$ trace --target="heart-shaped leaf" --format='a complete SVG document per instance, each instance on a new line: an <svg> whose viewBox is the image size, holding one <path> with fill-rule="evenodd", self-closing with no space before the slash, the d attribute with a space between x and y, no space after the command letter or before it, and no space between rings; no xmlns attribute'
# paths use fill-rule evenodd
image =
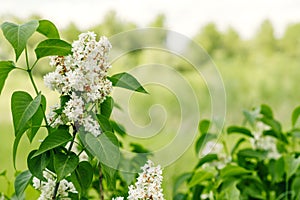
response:
<svg viewBox="0 0 300 200"><path fill-rule="evenodd" d="M13 71L11 70L15 69L15 64L11 61L0 61L0 95L1 93L3 88L6 80L10 71Z"/></svg>
<svg viewBox="0 0 300 200"><path fill-rule="evenodd" d="M39 25L37 29L37 33L38 32L49 38L58 39L60 38L59 33L56 27L51 21L47 20L39 20Z"/></svg>
<svg viewBox="0 0 300 200"><path fill-rule="evenodd" d="M60 153L58 153L54 154L54 168L57 175L57 180L59 181L63 179L68 175L72 173L76 168L79 162L79 158L78 157L75 153L72 152L68 154Z"/></svg>
<svg viewBox="0 0 300 200"><path fill-rule="evenodd" d="M36 30L38 28L39 24L37 20L34 20L27 23L21 25L13 24L15 23L6 22L1 25L1 28L6 39L7 39L14 49L16 57L16 62L25 48L28 40Z"/></svg>

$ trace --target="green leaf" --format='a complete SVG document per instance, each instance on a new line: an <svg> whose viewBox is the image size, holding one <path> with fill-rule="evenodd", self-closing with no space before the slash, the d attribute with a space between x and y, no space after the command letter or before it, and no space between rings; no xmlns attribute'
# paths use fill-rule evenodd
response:
<svg viewBox="0 0 300 200"><path fill-rule="evenodd" d="M201 120L199 124L199 127L198 128L201 134L206 134L208 131L210 125L210 121L208 120Z"/></svg>
<svg viewBox="0 0 300 200"><path fill-rule="evenodd" d="M264 115L266 117L270 119L273 119L273 114L272 110L268 105L262 104L260 108L260 113Z"/></svg>
<svg viewBox="0 0 300 200"><path fill-rule="evenodd" d="M72 140L72 136L70 135L68 130L64 128L59 128L47 136L41 144L38 150L33 156L34 157L39 155L45 152L55 148L64 144Z"/></svg>
<svg viewBox="0 0 300 200"><path fill-rule="evenodd" d="M91 183L92 183L93 175L93 168L90 163L86 161L83 161L79 163L74 173L75 173L76 177L77 180L80 185L80 187L84 190L88 189Z"/></svg>
<svg viewBox="0 0 300 200"><path fill-rule="evenodd" d="M32 157L36 152L36 150L33 150L28 156L27 161L27 165L29 170L34 177L36 177L41 180L45 180L46 181L43 175L43 172L49 163L50 161L50 155L46 152L37 156L33 157Z"/></svg>
<svg viewBox="0 0 300 200"><path fill-rule="evenodd" d="M3 88L6 80L8 76L9 72L16 68L14 62L10 61L0 61L0 95L1 93Z"/></svg>
<svg viewBox="0 0 300 200"><path fill-rule="evenodd" d="M288 180L292 175L294 175L295 174L300 165L300 157L296 158L292 155L288 154L283 157L284 161L284 167L285 165L284 169Z"/></svg>
<svg viewBox="0 0 300 200"><path fill-rule="evenodd" d="M41 102L40 106L37 111L28 122L29 129L26 132L28 138L31 143L39 129L44 118L44 113L46 109L46 99L42 94L41 98Z"/></svg>
<svg viewBox="0 0 300 200"><path fill-rule="evenodd" d="M277 183L282 181L284 176L284 169L283 171L285 164L284 166L284 161L283 157L281 157L277 160L270 160L268 166L269 170L268 170L272 178L272 183Z"/></svg>
<svg viewBox="0 0 300 200"><path fill-rule="evenodd" d="M98 122L100 126L102 131L105 132L113 132L113 129L110 123L110 122L105 116L97 114L97 116Z"/></svg>
<svg viewBox="0 0 300 200"><path fill-rule="evenodd" d="M300 114L300 106L298 107L293 110L292 117L292 127L296 127L295 126ZM0 88L0 93L1 91L1 86Z"/></svg>
<svg viewBox="0 0 300 200"><path fill-rule="evenodd" d="M295 178L292 183L292 194L293 198L291 199L300 199L300 195L299 191L300 185L300 178L299 176Z"/></svg>
<svg viewBox="0 0 300 200"><path fill-rule="evenodd" d="M195 148L197 154L199 153L201 149L206 143L207 142L211 140L215 139L218 137L215 134L207 133L205 134L204 134L198 139L196 143Z"/></svg>
<svg viewBox="0 0 300 200"><path fill-rule="evenodd" d="M187 194L179 193L175 195L174 196L174 200L187 200L188 199L188 195Z"/></svg>
<svg viewBox="0 0 300 200"><path fill-rule="evenodd" d="M118 140L114 134L110 132L105 132L101 134L97 137L89 133L81 133L80 131L80 136L82 141L86 141L83 143L86 143L88 150L103 164L104 164L109 167L116 169L119 163L120 157L119 143Z"/></svg>
<svg viewBox="0 0 300 200"><path fill-rule="evenodd" d="M265 117L264 117L260 119L260 121L267 125L268 125L278 134L280 134L282 132L282 128L280 123L277 120Z"/></svg>
<svg viewBox="0 0 300 200"><path fill-rule="evenodd" d="M218 158L217 154L208 154L204 156L204 157L200 159L196 166L196 168L198 168L204 164L208 162L211 162L215 160L218 160Z"/></svg>
<svg viewBox="0 0 300 200"><path fill-rule="evenodd" d="M18 134L22 134L28 127L28 122L33 116L37 111L40 105L41 101L41 94L39 94L33 101L32 98L28 93L20 91L18 91L13 93L11 100L11 107L12 111L14 128L16 137Z"/></svg>
<svg viewBox="0 0 300 200"><path fill-rule="evenodd" d="M37 33L38 32L49 38L55 39L59 39L60 38L59 33L56 27L51 21L47 20L39 20L39 25L37 29Z"/></svg>
<svg viewBox="0 0 300 200"><path fill-rule="evenodd" d="M175 194L183 183L186 182L192 177L193 173L187 172L189 173L184 173L182 174L177 178L173 187L173 194Z"/></svg>
<svg viewBox="0 0 300 200"><path fill-rule="evenodd" d="M16 178L14 184L15 191L16 195L20 200L23 195L25 190L30 183L32 179L32 175L29 170L25 171L19 174Z"/></svg>
<svg viewBox="0 0 300 200"><path fill-rule="evenodd" d="M100 111L101 115L105 116L108 120L109 119L112 112L113 107L114 105L114 101L112 97L106 97L105 101L100 104Z"/></svg>
<svg viewBox="0 0 300 200"><path fill-rule="evenodd" d="M255 150L248 148L240 150L237 154L239 156L237 157L250 158L255 158L259 160L263 160L267 158L267 156L268 152L263 150Z"/></svg>
<svg viewBox="0 0 300 200"><path fill-rule="evenodd" d="M40 105L41 101L41 95L39 94L36 98L32 100L32 98L28 93L20 91L18 91L13 93L11 101L11 107L12 111L14 128L15 132L15 138L13 148L13 164L15 168L16 166L16 156L18 145L23 134L29 127L28 123L29 121L37 111Z"/></svg>
<svg viewBox="0 0 300 200"><path fill-rule="evenodd" d="M60 56L64 56L68 55L72 53L71 50L72 46L68 43L65 41L58 39L48 39L39 43L35 50L35 51L37 58L38 59L48 56L56 56L54 55Z"/></svg>
<svg viewBox="0 0 300 200"><path fill-rule="evenodd" d="M239 176L247 174L249 174L252 172L242 167L233 165L226 165L220 172L220 177L224 179L225 178L235 176Z"/></svg>
<svg viewBox="0 0 300 200"><path fill-rule="evenodd" d="M196 185L201 184L199 185L203 184L204 181L209 180L215 177L217 173L215 170L207 168L208 169L201 169L201 168L195 172L188 184L188 187L192 187Z"/></svg>
<svg viewBox="0 0 300 200"><path fill-rule="evenodd" d="M57 180L59 181L63 179L68 175L72 173L76 168L79 162L79 158L78 157L74 152L70 152L70 153L66 155L66 154L59 152L55 154L54 155L54 168L57 175Z"/></svg>
<svg viewBox="0 0 300 200"><path fill-rule="evenodd" d="M231 126L227 128L227 133L230 134L235 133L239 133L253 138L254 137L251 132L251 131L246 128L237 126Z"/></svg>
<svg viewBox="0 0 300 200"><path fill-rule="evenodd" d="M136 143L130 143L131 151L131 152L140 153L146 153L144 154L150 153L150 151L141 145Z"/></svg>
<svg viewBox="0 0 300 200"><path fill-rule="evenodd" d="M34 20L27 23L21 25L13 24L15 23L6 22L1 25L1 28L6 39L7 39L14 49L16 57L16 62L25 48L28 40L36 30L38 28L39 24L37 20Z"/></svg>
<svg viewBox="0 0 300 200"><path fill-rule="evenodd" d="M114 86L124 88L135 91L148 94L148 93L136 79L136 78L129 74L125 72L117 74L107 78L112 82L113 87Z"/></svg>
<svg viewBox="0 0 300 200"><path fill-rule="evenodd" d="M238 181L234 180L236 181L232 181L223 189L222 190L220 194L220 197L222 197L222 199L227 200L240 200L240 192L238 188L236 186Z"/></svg>
<svg viewBox="0 0 300 200"><path fill-rule="evenodd" d="M103 164L101 164L101 169L109 189L112 190L114 190L116 186L116 169L114 168L109 167Z"/></svg>
<svg viewBox="0 0 300 200"><path fill-rule="evenodd" d="M243 113L245 117L245 121L250 123L251 127L254 128L256 127L256 120L260 113L260 108L261 107L257 108L251 111L245 110L244 109Z"/></svg>
<svg viewBox="0 0 300 200"><path fill-rule="evenodd" d="M110 120L110 123L114 131L120 135L122 137L124 137L126 135L126 131L124 126L112 120Z"/></svg>
<svg viewBox="0 0 300 200"><path fill-rule="evenodd" d="M231 152L231 156L234 156L235 152L243 142L248 141L244 138L240 138L235 144L232 148Z"/></svg>

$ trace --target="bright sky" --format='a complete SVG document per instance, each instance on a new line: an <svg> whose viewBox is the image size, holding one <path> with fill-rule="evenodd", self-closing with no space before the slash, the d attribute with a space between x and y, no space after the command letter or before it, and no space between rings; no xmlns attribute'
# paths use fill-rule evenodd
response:
<svg viewBox="0 0 300 200"><path fill-rule="evenodd" d="M110 10L115 10L121 19L136 22L139 26L144 27L155 18L158 13L165 13L167 20L167 27L172 30L192 37L201 27L209 22L215 22L220 30L225 30L230 26L234 27L242 36L247 38L252 36L256 31L262 21L267 18L271 20L275 28L276 34L281 35L287 24L292 23L300 22L300 0L0 0L0 15L13 13L19 16L24 17L28 16L33 13L37 13L43 17L52 21L59 26L63 26L72 21L79 25L80 27L87 28L93 24L101 22L105 14Z"/></svg>

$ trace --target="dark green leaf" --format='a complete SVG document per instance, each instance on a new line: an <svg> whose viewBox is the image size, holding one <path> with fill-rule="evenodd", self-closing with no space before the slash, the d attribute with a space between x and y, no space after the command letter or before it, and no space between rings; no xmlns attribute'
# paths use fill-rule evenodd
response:
<svg viewBox="0 0 300 200"><path fill-rule="evenodd" d="M18 91L13 93L11 101L11 108L13 117L13 121L15 133L15 138L13 148L13 164L15 168L15 166L16 156L18 145L23 134L29 127L28 122L37 111L40 105L41 101L41 95L39 94L36 98L32 100L32 98L29 94L25 92Z"/></svg>
<svg viewBox="0 0 300 200"><path fill-rule="evenodd" d="M292 119L292 127L296 127L295 126L300 114L300 106L296 108L293 110L292 117L291 121ZM0 91L1 93L1 88Z"/></svg>
<svg viewBox="0 0 300 200"><path fill-rule="evenodd" d="M79 160L78 156L74 153L72 152L66 155L66 154L59 152L55 154L54 155L54 168L57 175L57 180L59 181L63 179L68 175L72 173L76 168L79 162Z"/></svg>
<svg viewBox="0 0 300 200"><path fill-rule="evenodd" d="M227 165L220 171L220 175L223 179L229 177L235 176L239 176L247 174L249 174L252 172L242 167L234 165Z"/></svg>
<svg viewBox="0 0 300 200"><path fill-rule="evenodd" d="M114 190L116 186L116 169L114 168L109 167L103 164L101 164L101 169L105 180L108 186L108 187L110 190Z"/></svg>
<svg viewBox="0 0 300 200"><path fill-rule="evenodd" d="M80 132L80 137L83 142L87 147L90 152L91 153L103 164L104 164L109 167L116 169L118 165L120 159L120 155L119 144L118 140L114 134L110 132L105 132L101 134L97 137L89 133L84 133Z"/></svg>
<svg viewBox="0 0 300 200"><path fill-rule="evenodd" d="M75 173L76 177L77 180L80 185L80 187L84 190L88 189L91 183L92 183L93 175L93 168L90 163L86 161L83 161L79 163L74 173Z"/></svg>
<svg viewBox="0 0 300 200"><path fill-rule="evenodd" d="M266 117L270 119L273 119L273 114L272 110L268 105L262 104L260 108L260 113L264 115Z"/></svg>
<svg viewBox="0 0 300 200"><path fill-rule="evenodd" d="M126 135L126 131L124 126L112 120L110 120L110 123L113 128L113 130L117 133L122 137L124 137Z"/></svg>
<svg viewBox="0 0 300 200"><path fill-rule="evenodd" d="M189 173L184 173L179 176L176 180L173 188L173 194L175 194L183 183L186 182L192 177L193 173L187 172Z"/></svg>
<svg viewBox="0 0 300 200"><path fill-rule="evenodd" d="M188 199L188 195L186 194L179 193L174 196L174 200L187 200Z"/></svg>
<svg viewBox="0 0 300 200"><path fill-rule="evenodd" d="M58 31L56 27L51 21L47 20L39 20L39 25L37 29L37 33L38 32L49 38L55 39L59 39L60 37Z"/></svg>
<svg viewBox="0 0 300 200"><path fill-rule="evenodd" d="M291 199L300 199L300 194L299 190L300 186L300 178L299 176L295 178L292 183L292 194L293 198Z"/></svg>
<svg viewBox="0 0 300 200"><path fill-rule="evenodd" d="M196 166L196 168L198 168L202 166L204 164L208 162L212 162L213 161L218 160L218 158L217 154L208 154L206 155L202 158L201 158Z"/></svg>
<svg viewBox="0 0 300 200"><path fill-rule="evenodd" d="M198 128L201 134L206 134L208 131L210 125L210 121L208 120L201 120L199 124L199 127Z"/></svg>
<svg viewBox="0 0 300 200"><path fill-rule="evenodd" d="M124 88L135 91L148 94L148 93L136 79L136 78L129 74L125 72L117 74L107 78L112 82L113 86Z"/></svg>
<svg viewBox="0 0 300 200"><path fill-rule="evenodd" d="M6 80L10 71L13 71L11 70L15 69L15 65L14 62L10 61L0 61L0 95L1 93L3 88Z"/></svg>
<svg viewBox="0 0 300 200"><path fill-rule="evenodd" d="M111 125L109 120L105 116L97 114L97 118L102 131L104 132L108 131L109 132L113 132L113 129Z"/></svg>
<svg viewBox="0 0 300 200"><path fill-rule="evenodd" d="M30 183L32 179L32 174L28 170L21 173L16 177L14 185L16 195L18 198L18 200L19 198L20 200L23 195L25 190Z"/></svg>
<svg viewBox="0 0 300 200"><path fill-rule="evenodd" d="M105 101L100 104L100 108L101 112L100 110L101 115L105 116L108 120L109 119L112 112L113 107L114 105L114 101L112 97L106 97Z"/></svg>
<svg viewBox="0 0 300 200"><path fill-rule="evenodd" d="M241 144L247 140L244 138L240 138L235 144L232 149L231 152L232 157L234 155L236 150L237 150L240 145Z"/></svg>
<svg viewBox="0 0 300 200"><path fill-rule="evenodd" d="M68 142L72 140L72 136L70 135L68 130L63 128L59 128L47 136L41 144L38 150L33 156L34 157L39 155L45 152L50 150L67 143Z"/></svg>
<svg viewBox="0 0 300 200"><path fill-rule="evenodd" d="M203 169L201 168L195 172L192 177L188 184L188 187L192 187L196 185L201 184L199 185L203 184L204 181L209 180L213 178L214 178L217 173L215 170L207 168L208 169Z"/></svg>
<svg viewBox="0 0 300 200"><path fill-rule="evenodd" d="M41 104L37 111L28 122L29 129L26 132L28 138L31 143L36 134L40 127L44 117L44 113L46 109L46 99L42 94L41 99Z"/></svg>
<svg viewBox="0 0 300 200"><path fill-rule="evenodd" d="M243 149L238 152L237 154L239 157L248 158L255 158L259 160L263 160L267 158L267 156L268 152L263 150L255 150L248 148L247 149Z"/></svg>
<svg viewBox="0 0 300 200"><path fill-rule="evenodd" d="M149 153L150 151L142 146L142 145L135 143L130 143L131 151L137 153Z"/></svg>
<svg viewBox="0 0 300 200"><path fill-rule="evenodd" d="M46 152L35 157L32 157L36 151L37 150L33 150L28 156L27 161L27 165L29 170L34 177L36 177L41 180L45 180L44 175L43 177L43 172L47 166L50 160L50 155Z"/></svg>
<svg viewBox="0 0 300 200"><path fill-rule="evenodd" d="M239 133L253 138L254 137L251 132L251 131L246 128L237 126L230 126L229 128L228 126L227 133L230 134L235 133Z"/></svg>
<svg viewBox="0 0 300 200"><path fill-rule="evenodd" d="M61 56L65 56L71 54L71 50L72 46L68 43L65 41L58 39L48 39L39 43L35 50L35 51L37 57L37 59L48 56L56 56L54 55Z"/></svg>
<svg viewBox="0 0 300 200"><path fill-rule="evenodd" d="M204 134L198 139L196 143L195 148L197 155L200 151L202 147L203 148L205 144L209 141L217 138L217 136L215 134L207 133L205 134Z"/></svg>
<svg viewBox="0 0 300 200"><path fill-rule="evenodd" d="M1 25L1 28L6 39L7 39L14 49L16 57L16 62L25 48L28 40L36 30L38 28L39 24L37 20L34 20L27 23L21 25L13 24L15 23L6 22Z"/></svg>

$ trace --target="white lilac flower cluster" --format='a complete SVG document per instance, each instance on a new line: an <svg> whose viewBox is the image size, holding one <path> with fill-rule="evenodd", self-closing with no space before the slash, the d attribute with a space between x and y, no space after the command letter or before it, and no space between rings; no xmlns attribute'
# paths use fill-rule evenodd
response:
<svg viewBox="0 0 300 200"><path fill-rule="evenodd" d="M33 187L36 189L41 191L40 198L39 196L38 200L51 200L55 189L56 183L56 178L54 175L47 171L43 171L43 175L44 177L47 181L46 182L38 179L39 178L34 177L33 180ZM78 193L75 188L72 182L68 182L68 181L64 179L60 181L60 182L57 193L61 200L62 199L67 200L71 200L71 198L68 198L68 194L71 193Z"/></svg>
<svg viewBox="0 0 300 200"><path fill-rule="evenodd" d="M95 102L102 103L112 90L112 83L107 78L107 71L111 66L108 61L108 55L112 46L106 37L101 37L99 41L96 40L96 34L92 32L79 34L79 40L72 42L72 55L64 56L57 56L51 57L50 65L56 67L55 71L44 76L45 85L51 89L57 91L62 95L71 97L66 103L64 108L60 108L61 105L56 105L52 107L47 117L50 124L53 127L69 122L73 122L84 127L86 131L90 132L96 136L97 136L101 133L99 124L95 120L89 113L89 110ZM63 109L61 112L56 112L61 109Z"/></svg>
<svg viewBox="0 0 300 200"><path fill-rule="evenodd" d="M163 194L163 190L161 187L163 177L162 176L162 170L160 166L161 165L159 165L155 167L153 162L149 160L148 160L146 164L142 167L140 168L144 171L141 173L139 173L139 176L135 185L130 185L129 188L127 200L164 200ZM121 197L116 197L118 198L114 198L111 200L122 200L125 198Z"/></svg>
<svg viewBox="0 0 300 200"><path fill-rule="evenodd" d="M256 130L253 135L254 135L254 138L250 140L251 143L253 148L256 149L264 150L268 152L268 158L272 159L277 159L281 156L277 149L276 143L276 139L274 137L270 136L264 136L263 133L264 131L269 130L272 128L268 126L261 122L257 122L256 126Z"/></svg>

